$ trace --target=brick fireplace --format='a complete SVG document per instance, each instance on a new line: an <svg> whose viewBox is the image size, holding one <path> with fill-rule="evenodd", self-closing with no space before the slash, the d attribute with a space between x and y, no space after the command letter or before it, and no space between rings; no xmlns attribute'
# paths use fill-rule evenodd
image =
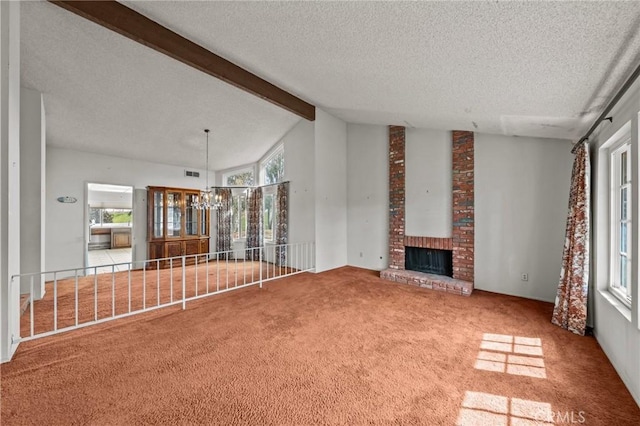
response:
<svg viewBox="0 0 640 426"><path fill-rule="evenodd" d="M474 271L474 133L466 131L452 131L452 238L439 238L427 236L409 236L405 234L405 128L401 126L389 126L389 268L381 272L381 277L388 280L468 296L473 291ZM405 247L414 247L452 251L453 277L405 270Z"/></svg>

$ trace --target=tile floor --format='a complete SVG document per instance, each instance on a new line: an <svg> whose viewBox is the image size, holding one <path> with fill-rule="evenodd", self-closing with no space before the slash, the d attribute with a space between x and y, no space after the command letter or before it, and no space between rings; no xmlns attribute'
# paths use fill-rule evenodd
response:
<svg viewBox="0 0 640 426"><path fill-rule="evenodd" d="M132 257L131 248L122 248L118 249L94 250L88 251L88 266L92 267L95 266L110 265L122 263L127 263L132 261ZM89 269L87 273L92 275L95 271L98 273L107 273L112 271L112 266L107 266L95 269ZM125 264L123 265L116 265L114 268L115 271L126 271L129 265Z"/></svg>

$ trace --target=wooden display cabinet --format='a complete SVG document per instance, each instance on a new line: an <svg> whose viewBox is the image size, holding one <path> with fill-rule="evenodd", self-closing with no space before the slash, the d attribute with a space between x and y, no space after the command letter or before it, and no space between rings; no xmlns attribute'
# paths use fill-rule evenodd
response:
<svg viewBox="0 0 640 426"><path fill-rule="evenodd" d="M201 191L191 189L148 186L148 227L147 231L148 253L148 260L162 259L187 255L207 254L209 249L210 212L206 210L201 210L194 205L198 200ZM160 261L160 267L169 267L169 261ZM187 262L193 264L196 259L188 257ZM150 267L154 266L156 262L151 262Z"/></svg>

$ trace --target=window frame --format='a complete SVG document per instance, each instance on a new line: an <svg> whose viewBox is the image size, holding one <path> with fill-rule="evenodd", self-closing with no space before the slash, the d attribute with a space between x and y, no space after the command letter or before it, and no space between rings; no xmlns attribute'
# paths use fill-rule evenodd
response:
<svg viewBox="0 0 640 426"><path fill-rule="evenodd" d="M117 227L121 226L124 227L128 226L132 226L133 222L133 208L109 207L103 207L89 206L89 226L92 227ZM130 219L128 222L104 222L104 214L107 213L111 215L124 213L129 215ZM91 218L93 214L92 210L96 210L99 217L99 222L91 223L92 219Z"/></svg>
<svg viewBox="0 0 640 426"><path fill-rule="evenodd" d="M608 291L627 307L631 308L633 298L632 289L632 267L635 257L632 249L633 221L633 193L631 136L630 132L625 134L609 148L608 152L610 193L609 198L609 209L610 243L609 241L610 261ZM622 286L619 279L621 270L620 266L622 257L627 259L626 268L627 283L626 288ZM626 226L626 252L621 251L621 226L624 222ZM626 193L626 218L622 217L621 203L623 189ZM622 182L622 155L626 153L626 182Z"/></svg>
<svg viewBox="0 0 640 426"><path fill-rule="evenodd" d="M286 165L284 154L284 143L276 144L259 163L259 169L260 185L270 185L280 183L285 181ZM283 159L282 164L282 173L280 181L266 183L266 165L276 157L279 155L282 155Z"/></svg>
<svg viewBox="0 0 640 426"><path fill-rule="evenodd" d="M232 229L231 236L233 242L239 242L246 241L247 229L248 225L247 220L248 220L247 213L247 194L246 189L242 191L232 191ZM243 216L238 216L237 225L237 230L235 226L235 219L239 211ZM242 200L244 200L244 211L241 207ZM243 231L243 217L244 215L244 234ZM238 238L235 237L237 231Z"/></svg>
<svg viewBox="0 0 640 426"><path fill-rule="evenodd" d="M262 228L264 243L275 243L276 239L276 232L275 227L277 211L276 194L276 186L272 186L268 187L263 187L263 224ZM271 238L267 238L266 228L267 220L265 220L264 215L267 211L266 206L266 201L270 196L272 200L272 208L271 208L273 217L272 220Z"/></svg>

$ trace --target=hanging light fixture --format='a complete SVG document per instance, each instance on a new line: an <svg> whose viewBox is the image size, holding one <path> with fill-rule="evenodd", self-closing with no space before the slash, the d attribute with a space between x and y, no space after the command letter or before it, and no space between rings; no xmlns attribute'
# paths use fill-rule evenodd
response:
<svg viewBox="0 0 640 426"><path fill-rule="evenodd" d="M209 186L209 135L210 129L204 129L206 136L206 185L204 190L200 192L198 199L194 204L196 208L203 209L201 210L217 209L221 207L221 199L220 195L214 195Z"/></svg>

